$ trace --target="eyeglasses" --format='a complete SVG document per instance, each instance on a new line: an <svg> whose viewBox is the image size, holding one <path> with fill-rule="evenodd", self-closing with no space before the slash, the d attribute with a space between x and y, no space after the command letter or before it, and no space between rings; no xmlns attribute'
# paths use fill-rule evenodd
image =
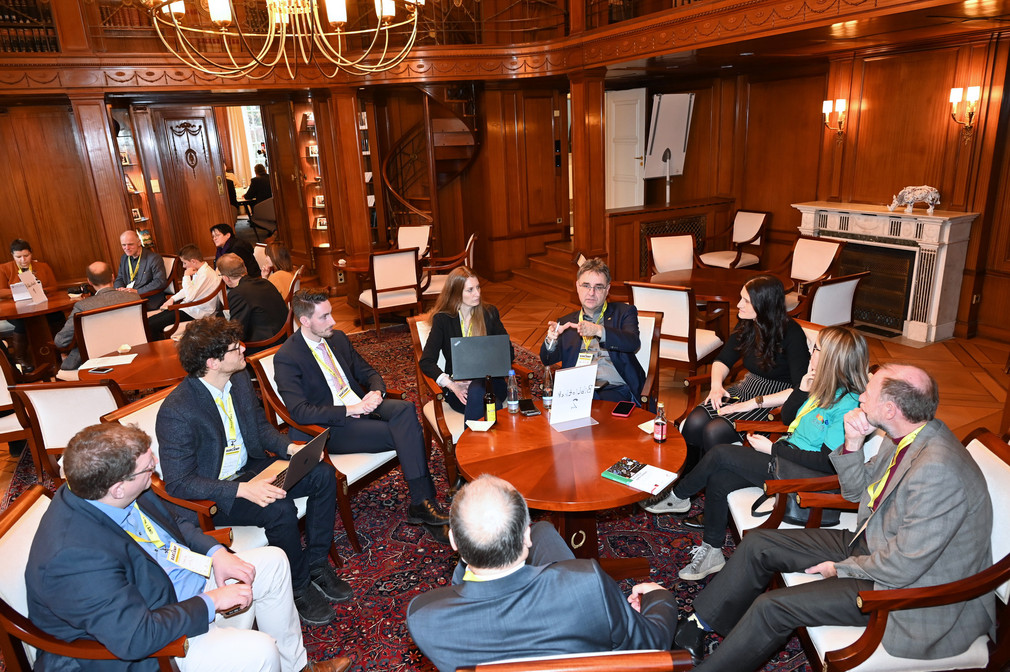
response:
<svg viewBox="0 0 1010 672"><path fill-rule="evenodd" d="M817 344L815 344L812 349L812 352L819 352L822 350L820 346Z"/></svg>
<svg viewBox="0 0 1010 672"><path fill-rule="evenodd" d="M156 462L149 467L141 470L130 475L126 478L124 480L128 481L142 475L155 472L156 466Z"/></svg>
<svg viewBox="0 0 1010 672"><path fill-rule="evenodd" d="M601 285L603 284L592 285L588 283L578 283L580 288L586 291L593 291L601 293L607 289L610 285Z"/></svg>
<svg viewBox="0 0 1010 672"><path fill-rule="evenodd" d="M227 354L233 352L240 351L242 347L242 345L241 344L237 344L232 347L226 350L225 354Z"/></svg>

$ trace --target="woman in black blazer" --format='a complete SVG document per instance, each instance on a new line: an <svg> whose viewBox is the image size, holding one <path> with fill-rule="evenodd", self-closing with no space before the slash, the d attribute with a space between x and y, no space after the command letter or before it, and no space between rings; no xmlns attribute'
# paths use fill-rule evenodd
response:
<svg viewBox="0 0 1010 672"><path fill-rule="evenodd" d="M420 362L422 372L434 380L443 388L446 400L453 409L464 414L467 420L484 418L485 413L483 399L485 388L484 380L457 381L452 379L451 338L465 336L508 335L494 306L482 303L479 279L469 268L464 266L455 269L450 273L433 309L428 318L431 328ZM497 408L501 408L506 394L505 379L497 378L493 382ZM444 370L437 365L440 352L444 357ZM514 348L510 345L510 356L514 361Z"/></svg>

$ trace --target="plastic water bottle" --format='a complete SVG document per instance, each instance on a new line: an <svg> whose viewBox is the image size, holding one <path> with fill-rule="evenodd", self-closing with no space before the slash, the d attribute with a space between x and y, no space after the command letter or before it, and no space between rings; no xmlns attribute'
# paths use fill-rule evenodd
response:
<svg viewBox="0 0 1010 672"><path fill-rule="evenodd" d="M667 420L665 410L665 406L663 402L658 402L657 414L654 420L653 431L653 437L655 442L660 443L665 442L667 438Z"/></svg>
<svg viewBox="0 0 1010 672"><path fill-rule="evenodd" d="M551 409L553 397L553 377L551 368L548 366L544 366L543 373L543 390L542 401L544 409L549 410Z"/></svg>
<svg viewBox="0 0 1010 672"><path fill-rule="evenodd" d="M514 414L518 412L518 408L520 395L519 386L514 369L510 369L507 381L507 391L506 404L509 413Z"/></svg>

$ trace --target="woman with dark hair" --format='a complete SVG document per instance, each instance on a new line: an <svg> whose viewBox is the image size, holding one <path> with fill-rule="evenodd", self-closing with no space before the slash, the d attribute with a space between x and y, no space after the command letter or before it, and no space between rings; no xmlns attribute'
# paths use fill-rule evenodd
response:
<svg viewBox="0 0 1010 672"><path fill-rule="evenodd" d="M262 276L271 282L282 296L287 298L294 277L292 260L288 249L283 245L276 243L269 243L266 247L266 255L271 262L271 266L261 269Z"/></svg>
<svg viewBox="0 0 1010 672"><path fill-rule="evenodd" d="M25 239L14 239L9 247L13 260L0 265L0 299L12 299L11 285L22 282L20 274L31 271L46 292L51 292L57 288L57 282L54 273L49 265L34 258L31 245ZM25 373L34 370L29 350L26 327L23 319L8 319L14 330L9 338L13 352L13 364L20 365ZM65 321L64 314L57 312L46 316L53 334L58 333Z"/></svg>
<svg viewBox="0 0 1010 672"><path fill-rule="evenodd" d="M681 430L688 445L688 457L683 473L688 473L705 452L717 445L736 442L740 438L732 424L737 420L758 420L767 418L767 409L774 407L765 397L797 387L807 370L810 357L805 334L799 324L787 315L784 288L779 278L768 275L760 275L747 282L742 290L737 324L719 356L711 365L711 390L706 400L689 414ZM741 358L747 373L743 380L727 388L723 386L731 369ZM686 513L686 509L679 511L665 506L663 502L646 501L648 511L655 513Z"/></svg>
<svg viewBox="0 0 1010 672"><path fill-rule="evenodd" d="M469 268L463 266L453 270L449 275L432 311L429 315L430 333L425 345L419 365L423 373L433 379L443 388L446 400L453 409L464 414L467 420L481 419L485 414L483 398L485 391L485 381L481 379L459 381L452 378L451 339L467 336L507 335L496 306L481 303L480 281ZM496 408L500 408L505 397L506 387L504 379L499 378L492 381L496 398ZM444 368L440 368L438 361L440 353L444 359ZM511 358L514 359L514 350L510 342Z"/></svg>
<svg viewBox="0 0 1010 672"><path fill-rule="evenodd" d="M721 569L726 561L721 551L729 518L728 497L731 492L750 486L761 486L768 477L773 458L784 459L813 471L828 475L836 473L828 455L844 442L844 415L859 405L858 397L865 390L868 380L868 349L864 337L854 330L844 327L827 327L820 332L810 358L809 369L796 389L779 392L765 397L765 405L782 405L782 421L789 424L788 434L774 443L764 435L748 434L747 445L719 444L706 453L696 467L679 480L666 500L670 510L691 506L691 496L705 489L705 512L685 520L685 526L704 529L701 544L692 550L692 562L679 571L679 579L697 581ZM756 401L752 400L738 404L746 409L758 408Z"/></svg>

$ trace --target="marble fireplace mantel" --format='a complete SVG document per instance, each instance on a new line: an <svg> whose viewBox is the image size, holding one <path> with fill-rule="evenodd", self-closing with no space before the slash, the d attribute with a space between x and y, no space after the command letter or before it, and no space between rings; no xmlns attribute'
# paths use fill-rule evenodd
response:
<svg viewBox="0 0 1010 672"><path fill-rule="evenodd" d="M803 214L799 231L803 235L838 239L881 248L890 248L915 251L915 258L908 311L903 326L903 335L909 339L921 342L939 341L953 336L971 224L980 214L936 210L930 215L922 208L906 214L903 207L892 212L885 206L830 202L808 202L791 204Z"/></svg>

